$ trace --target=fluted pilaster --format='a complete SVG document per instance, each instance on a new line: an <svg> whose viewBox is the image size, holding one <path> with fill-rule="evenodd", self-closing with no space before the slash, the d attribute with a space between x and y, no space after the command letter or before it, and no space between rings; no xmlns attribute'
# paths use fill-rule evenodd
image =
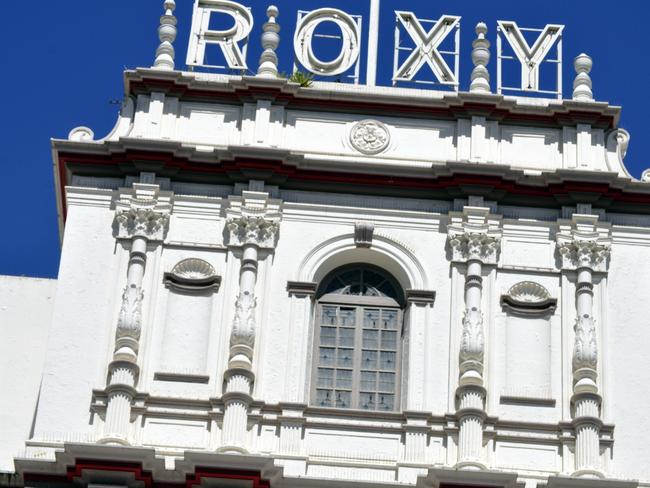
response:
<svg viewBox="0 0 650 488"><path fill-rule="evenodd" d="M142 324L142 303L145 295L142 286L146 265L147 247L149 242L162 240L167 230L169 218L170 206L159 201L159 187L155 185L135 183L131 193L125 195L116 205L115 226L118 239L131 240L126 284L117 321L113 359L110 365L106 390L107 398L104 431L100 443L130 445L131 409L139 377L138 355Z"/></svg>
<svg viewBox="0 0 650 488"><path fill-rule="evenodd" d="M601 398L598 387L598 348L596 322L593 311L593 273L597 271L606 272L611 249L611 241L608 228L598 224L598 217L594 215L581 215L575 214L570 222L561 222L557 238L557 249L562 261L563 272L576 272L576 289L575 304L576 314L572 364L573 374L572 421L575 431L575 477L603 477L600 459L600 431L602 424L600 417Z"/></svg>
<svg viewBox="0 0 650 488"><path fill-rule="evenodd" d="M486 416L485 407L486 392L484 388L483 368L484 364L485 342L483 316L481 308L483 266L496 264L500 248L501 234L499 219L491 215L488 208L466 206L461 214L452 214L448 232L448 241L454 262L466 263L465 295L464 299L465 303L459 352L459 383L456 394L458 406L456 414L459 422L457 468L465 470L485 470L483 451L483 429Z"/></svg>
<svg viewBox="0 0 650 488"><path fill-rule="evenodd" d="M232 251L241 255L241 262L238 297L236 301L231 333L228 369L225 376L224 413L221 452L243 453L247 452L246 442L247 434L248 410L253 399L251 395L254 382L253 361L257 325L256 321L257 301L255 294L260 250L274 250L278 236L280 217L280 202L269 198L268 193L244 191L242 197L231 197L227 216L228 244Z"/></svg>

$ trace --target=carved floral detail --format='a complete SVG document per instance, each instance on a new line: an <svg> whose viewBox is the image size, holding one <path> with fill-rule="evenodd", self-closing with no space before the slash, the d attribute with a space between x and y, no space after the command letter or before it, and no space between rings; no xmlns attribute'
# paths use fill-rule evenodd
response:
<svg viewBox="0 0 650 488"><path fill-rule="evenodd" d="M479 310L474 308L465 310L462 325L462 333L460 349L460 358L461 362L470 361L482 362L484 354L484 346L483 317Z"/></svg>
<svg viewBox="0 0 650 488"><path fill-rule="evenodd" d="M226 211L226 228L230 246L239 247L252 244L262 248L271 249L275 247L281 218L280 207L282 201L270 198L268 193L255 191L243 191L241 197L229 197L229 207Z"/></svg>
<svg viewBox="0 0 650 488"><path fill-rule="evenodd" d="M248 215L240 215L242 216L228 218L227 227L230 233L230 244L236 246L240 246L248 244L254 244L263 248L270 248L274 247L279 228L279 222L274 219L268 219L264 216Z"/></svg>
<svg viewBox="0 0 650 488"><path fill-rule="evenodd" d="M142 288L135 285L131 285L126 287L122 297L122 303L118 317L117 332L117 337L131 337L137 340L140 336L142 320L142 310L143 292Z"/></svg>
<svg viewBox="0 0 650 488"><path fill-rule="evenodd" d="M235 312L231 337L231 346L236 345L245 345L253 347L255 340L255 333L256 323L255 319L256 299L252 293L244 292L238 296L235 306Z"/></svg>
<svg viewBox="0 0 650 488"><path fill-rule="evenodd" d="M594 318L588 315L584 315L577 318L574 328L575 332L575 336L573 356L573 365L574 371L583 368L588 368L594 370L597 368L597 342Z"/></svg>
<svg viewBox="0 0 650 488"><path fill-rule="evenodd" d="M571 240L558 240L558 250L563 262L563 267L570 268L577 268L586 267L595 270L600 270L605 267L611 252L611 246L608 240L596 238L581 238L577 237Z"/></svg>
<svg viewBox="0 0 650 488"><path fill-rule="evenodd" d="M483 263L490 264L496 263L501 241L500 236L490 234L481 232L460 232L450 231L448 238L454 261L459 261L478 260Z"/></svg>
<svg viewBox="0 0 650 488"><path fill-rule="evenodd" d="M381 122L374 120L363 120L355 124L352 128L350 134L350 140L353 147L357 150L362 153L371 155L380 153L386 149L390 141L390 134L388 128Z"/></svg>
<svg viewBox="0 0 650 488"><path fill-rule="evenodd" d="M168 227L169 219L169 214L154 210L156 202L151 203L147 202L143 205L135 205L126 210L118 211L115 218L119 228L119 237L132 237L134 236L145 237L150 240L163 240Z"/></svg>

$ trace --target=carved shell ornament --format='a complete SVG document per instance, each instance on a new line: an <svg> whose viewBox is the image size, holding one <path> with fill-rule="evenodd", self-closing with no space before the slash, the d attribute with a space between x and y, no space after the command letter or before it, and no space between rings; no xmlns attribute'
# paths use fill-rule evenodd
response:
<svg viewBox="0 0 650 488"><path fill-rule="evenodd" d="M518 302L531 303L540 303L550 299L551 297L547 289L541 285L537 283L529 281L525 281L516 284L509 289L507 295Z"/></svg>
<svg viewBox="0 0 650 488"><path fill-rule="evenodd" d="M501 305L507 310L521 315L532 316L542 316L554 313L557 304L557 300L552 298L548 290L543 286L535 282L529 281L522 281L512 286L507 293L501 297Z"/></svg>
<svg viewBox="0 0 650 488"><path fill-rule="evenodd" d="M190 291L212 290L217 292L221 282L221 278L216 272L213 266L204 260L196 258L188 258L179 262L173 267L172 271L164 274L163 280L166 286L179 290Z"/></svg>
<svg viewBox="0 0 650 488"><path fill-rule="evenodd" d="M381 122L374 120L363 120L356 123L352 128L350 134L350 142L355 149L364 154L372 155L380 153L386 149L390 141L390 134L388 128Z"/></svg>
<svg viewBox="0 0 650 488"><path fill-rule="evenodd" d="M210 278L216 275L216 272L212 265L201 259L193 258L189 258L181 261L175 265L171 272L175 277L191 280L198 280Z"/></svg>

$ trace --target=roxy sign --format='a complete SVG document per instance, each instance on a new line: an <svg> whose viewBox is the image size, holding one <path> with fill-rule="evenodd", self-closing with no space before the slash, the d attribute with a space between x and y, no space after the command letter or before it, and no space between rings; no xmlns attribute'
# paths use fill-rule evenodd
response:
<svg viewBox="0 0 650 488"><path fill-rule="evenodd" d="M421 19L410 11L394 11L396 21L392 83L420 81L416 78L425 68L434 75L437 83L458 89L460 24L461 16L443 15L436 20ZM293 43L295 60L293 69L301 69L323 77L344 75L359 84L359 61L362 44L362 17L335 8L321 8L308 12L299 10ZM251 9L237 2L229 0L195 0L187 61L187 66L229 69L245 72L248 68L246 58L249 37L254 23ZM539 70L543 62L557 63L559 77L561 73L561 41L563 25L548 25L543 29L525 29L510 21L498 21L497 26L498 38L497 51L497 89L545 92L540 89ZM377 66L377 55L379 39L379 0L369 0L370 6L365 84L375 85ZM503 60L517 61L521 67L521 87L501 86L501 69ZM320 59L313 48L324 36L341 40L339 51L331 60ZM225 61L224 65L208 64L206 57L206 47L219 47ZM215 29L210 26L212 14L232 17L232 23L227 29ZM316 32L322 24L333 24L338 34L325 36ZM531 45L523 34L534 30L536 39ZM511 55L502 54L502 40L510 47ZM556 91L545 91L561 96L561 78L559 78ZM554 46L557 51L556 59L547 59ZM454 45L453 51L440 48L447 39L447 45ZM382 39L390 37L383 34Z"/></svg>

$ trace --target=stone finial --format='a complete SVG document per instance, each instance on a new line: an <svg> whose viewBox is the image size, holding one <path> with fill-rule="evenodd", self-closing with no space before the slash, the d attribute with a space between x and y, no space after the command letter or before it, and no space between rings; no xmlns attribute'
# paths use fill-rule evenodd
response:
<svg viewBox="0 0 650 488"><path fill-rule="evenodd" d="M473 50L472 53L472 59L474 66L471 76L470 92L485 93L490 93L490 84L489 73L486 67L490 59L490 42L486 37L488 29L485 23L481 22L476 25L475 31L478 37L472 43Z"/></svg>
<svg viewBox="0 0 650 488"><path fill-rule="evenodd" d="M154 67L163 70L174 70L175 66L175 51L172 43L175 41L177 34L177 20L173 13L176 6L175 0L167 0L164 2L165 14L160 19L160 25L158 29L159 39L161 43L156 52L156 58L154 63Z"/></svg>
<svg viewBox="0 0 650 488"><path fill-rule="evenodd" d="M579 101L593 101L592 82L591 78L589 74L591 71L593 64L591 57L586 54L582 53L575 58L574 63L574 67L577 74L574 80L573 87L573 99Z"/></svg>
<svg viewBox="0 0 650 488"><path fill-rule="evenodd" d="M260 62L257 75L263 77L276 78L278 75L278 58L275 50L279 47L280 38L279 34L280 26L276 21L279 11L277 7L270 5L267 10L268 21L263 26L263 33L261 37L263 51L260 57Z"/></svg>

